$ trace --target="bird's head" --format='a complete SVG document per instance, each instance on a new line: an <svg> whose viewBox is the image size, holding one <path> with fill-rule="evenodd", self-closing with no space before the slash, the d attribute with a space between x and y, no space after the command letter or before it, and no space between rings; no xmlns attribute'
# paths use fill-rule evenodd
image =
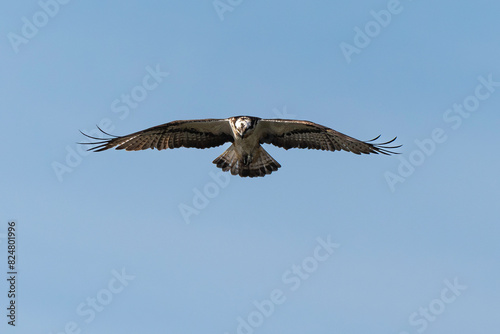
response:
<svg viewBox="0 0 500 334"><path fill-rule="evenodd" d="M243 117L238 117L235 122L234 125L236 131L240 136L242 138L252 133L255 127L256 122L251 118L246 116L241 116Z"/></svg>

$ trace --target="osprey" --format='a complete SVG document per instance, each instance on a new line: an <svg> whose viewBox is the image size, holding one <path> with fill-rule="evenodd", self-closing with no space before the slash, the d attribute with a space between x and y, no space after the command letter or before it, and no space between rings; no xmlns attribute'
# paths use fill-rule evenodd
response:
<svg viewBox="0 0 500 334"><path fill-rule="evenodd" d="M291 148L302 148L333 151L343 150L357 154L397 154L389 150L402 146L389 146L397 137L384 143L372 143L381 136L366 142L361 141L321 125L307 121L280 119L263 119L256 117L242 116L223 119L180 120L156 126L124 136L116 136L108 134L99 128L99 130L112 138L98 138L87 135L82 132L85 136L99 141L91 143L79 143L95 145L89 151L103 151L114 147L119 150L135 151L155 148L159 150L182 147L197 148L201 149L219 146L227 142L232 142L231 146L212 162L221 169L243 177L262 177L277 170L282 166L264 150L261 144L272 144L287 150Z"/></svg>

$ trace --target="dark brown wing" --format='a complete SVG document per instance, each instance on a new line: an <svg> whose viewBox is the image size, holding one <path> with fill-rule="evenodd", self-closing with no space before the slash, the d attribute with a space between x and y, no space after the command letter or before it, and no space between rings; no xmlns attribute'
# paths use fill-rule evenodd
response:
<svg viewBox="0 0 500 334"><path fill-rule="evenodd" d="M197 148L206 148L219 146L227 142L233 142L232 131L227 119L201 119L199 120L185 120L175 121L153 127L124 136L114 136L107 133L100 129L103 133L114 138L98 138L83 134L90 138L98 141L91 143L79 143L94 145L88 151L103 151L114 147L119 150L124 149L128 151L134 151L155 148L159 150L170 148L186 147Z"/></svg>
<svg viewBox="0 0 500 334"><path fill-rule="evenodd" d="M268 143L285 149L296 148L303 148L334 151L343 150L357 154L361 154L380 153L388 155L398 153L389 150L402 146L386 146L395 141L396 137L389 141L382 143L371 143L380 137L379 136L369 141L365 142L356 139L321 125L312 122L306 121L279 119L264 119L259 122L259 130L261 137L261 143Z"/></svg>

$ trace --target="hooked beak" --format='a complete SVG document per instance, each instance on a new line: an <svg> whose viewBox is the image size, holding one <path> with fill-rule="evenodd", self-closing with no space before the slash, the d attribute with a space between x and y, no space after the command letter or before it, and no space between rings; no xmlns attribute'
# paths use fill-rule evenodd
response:
<svg viewBox="0 0 500 334"><path fill-rule="evenodd" d="M238 129L238 132L243 139L244 137L244 136L247 131L247 129L243 128L242 129Z"/></svg>

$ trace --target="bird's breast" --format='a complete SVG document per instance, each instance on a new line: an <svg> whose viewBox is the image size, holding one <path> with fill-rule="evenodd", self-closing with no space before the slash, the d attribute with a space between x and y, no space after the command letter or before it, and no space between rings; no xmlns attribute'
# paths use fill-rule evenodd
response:
<svg viewBox="0 0 500 334"><path fill-rule="evenodd" d="M247 135L244 137L236 137L234 141L234 146L235 144L236 148L242 152L246 152L248 153L253 151L258 147L260 146L259 139L255 134L251 133L252 134Z"/></svg>

